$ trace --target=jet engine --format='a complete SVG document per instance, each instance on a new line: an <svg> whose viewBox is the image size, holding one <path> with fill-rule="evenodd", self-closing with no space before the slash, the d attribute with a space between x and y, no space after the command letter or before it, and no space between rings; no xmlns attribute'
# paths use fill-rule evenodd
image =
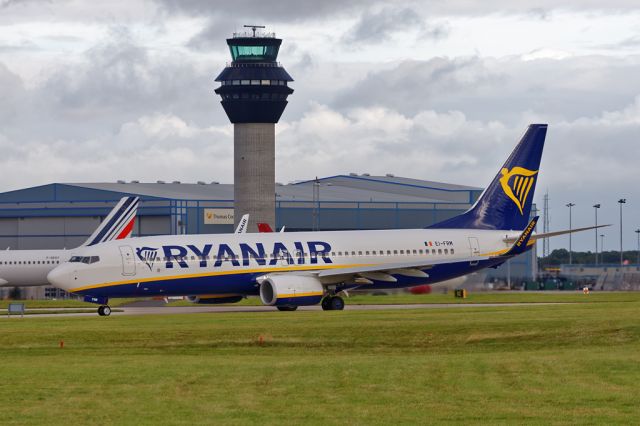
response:
<svg viewBox="0 0 640 426"><path fill-rule="evenodd" d="M324 289L322 283L316 277L288 274L284 275L272 275L267 277L261 282L260 289L260 298L263 304L271 306L299 306L314 305L319 303L323 297L324 293Z"/></svg>
<svg viewBox="0 0 640 426"><path fill-rule="evenodd" d="M187 296L186 298L189 302L199 304L216 304L237 303L243 299L243 295L232 295L228 296L219 296L215 297L197 296Z"/></svg>

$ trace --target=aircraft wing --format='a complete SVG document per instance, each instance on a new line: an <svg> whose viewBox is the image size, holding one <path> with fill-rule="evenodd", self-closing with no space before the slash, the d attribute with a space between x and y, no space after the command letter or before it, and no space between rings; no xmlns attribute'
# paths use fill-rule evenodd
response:
<svg viewBox="0 0 640 426"><path fill-rule="evenodd" d="M511 248L505 252L500 254L479 256L473 256L465 258L445 259L431 261L427 259L421 259L417 261L405 263L364 265L350 268L326 270L317 272L318 278L323 278L334 277L344 275L349 276L356 275L367 280L375 280L391 282L395 282L398 280L392 275L399 275L422 278L428 277L428 273L424 271L434 266L444 264L474 262L496 258L509 258L520 254L527 250L529 246L529 241L538 219L537 215L529 223L517 239L515 239Z"/></svg>
<svg viewBox="0 0 640 426"><path fill-rule="evenodd" d="M423 271L438 265L462 262L475 262L481 260L486 260L499 256L472 256L474 257L450 259L434 260L422 259L418 262L397 263L389 264L380 264L364 265L355 267L336 269L322 270L315 273L318 278L329 277L333 277L343 275L361 275L366 277L368 275L374 276L373 274L378 273L385 275L389 275L394 274L417 277L428 277L428 273Z"/></svg>

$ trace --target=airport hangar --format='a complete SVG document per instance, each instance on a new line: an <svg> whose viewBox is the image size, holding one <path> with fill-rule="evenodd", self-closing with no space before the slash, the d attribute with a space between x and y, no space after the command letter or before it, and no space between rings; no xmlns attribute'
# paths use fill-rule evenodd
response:
<svg viewBox="0 0 640 426"><path fill-rule="evenodd" d="M134 236L173 234L231 233L234 227L233 208L234 185L215 182L182 183L177 181L148 183L119 181L112 183L55 183L0 193L0 249L35 249L74 248L83 243L108 213L118 199L126 195L140 196L141 201L134 230ZM317 230L392 229L422 228L462 213L472 205L482 192L481 188L398 177L392 175L378 176L351 174L276 185L276 224L279 230L284 225L288 232ZM512 282L534 279L537 267L535 253L531 251L512 260L510 267ZM27 297L59 297L58 291L40 289L27 291ZM506 266L486 272L490 277L504 278L508 272ZM484 281L485 275L477 277Z"/></svg>

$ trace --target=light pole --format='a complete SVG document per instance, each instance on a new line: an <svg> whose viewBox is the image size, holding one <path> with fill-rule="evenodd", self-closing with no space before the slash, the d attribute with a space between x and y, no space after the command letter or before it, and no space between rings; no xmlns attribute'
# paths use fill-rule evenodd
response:
<svg viewBox="0 0 640 426"><path fill-rule="evenodd" d="M622 210L623 204L627 203L626 202L626 199L619 199L618 202L620 206L620 265L622 266L624 262L623 261L623 236L622 232L623 226L623 221Z"/></svg>
<svg viewBox="0 0 640 426"><path fill-rule="evenodd" d="M600 237L600 251L601 255L600 257L602 262L604 263L602 259L602 255L604 252L604 239L605 235L603 234L601 234Z"/></svg>
<svg viewBox="0 0 640 426"><path fill-rule="evenodd" d="M573 203L569 203L565 205L569 208L569 264L572 264L572 212L572 207L576 205Z"/></svg>
<svg viewBox="0 0 640 426"><path fill-rule="evenodd" d="M598 262L598 227L597 229L598 223L598 210L601 206L601 204L596 204L592 207L594 207L595 215L595 263L597 266Z"/></svg>
<svg viewBox="0 0 640 426"><path fill-rule="evenodd" d="M640 265L640 229L636 229L635 231L637 235L638 241L637 262L637 265Z"/></svg>

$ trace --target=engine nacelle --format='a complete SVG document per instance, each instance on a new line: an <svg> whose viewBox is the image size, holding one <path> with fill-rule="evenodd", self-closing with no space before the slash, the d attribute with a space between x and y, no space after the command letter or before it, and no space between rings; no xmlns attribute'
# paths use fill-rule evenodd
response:
<svg viewBox="0 0 640 426"><path fill-rule="evenodd" d="M322 300L324 293L324 289L321 282L317 278L309 276L295 275L288 274L286 275L276 275L270 276L261 282L260 289L260 298L263 304L271 306L305 306L318 304Z"/></svg>
<svg viewBox="0 0 640 426"><path fill-rule="evenodd" d="M214 304L237 303L243 299L243 295L233 295L231 296L208 297L194 296L187 296L186 298L189 302L199 304Z"/></svg>

